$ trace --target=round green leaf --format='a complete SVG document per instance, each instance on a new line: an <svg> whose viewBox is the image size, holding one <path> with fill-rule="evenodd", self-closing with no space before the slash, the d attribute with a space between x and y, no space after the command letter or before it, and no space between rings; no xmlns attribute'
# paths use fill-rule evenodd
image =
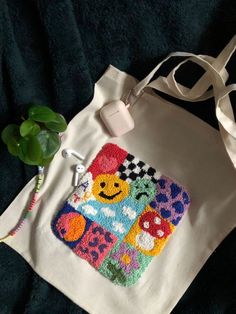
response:
<svg viewBox="0 0 236 314"><path fill-rule="evenodd" d="M67 127L67 123L64 117L61 115L57 113L55 115L55 119L53 121L45 123L45 126L52 131L57 132L61 132L65 131Z"/></svg>
<svg viewBox="0 0 236 314"><path fill-rule="evenodd" d="M15 156L19 155L18 154L20 137L19 128L20 127L14 124L10 124L3 130L1 136L4 143L7 144L8 149L9 153Z"/></svg>
<svg viewBox="0 0 236 314"><path fill-rule="evenodd" d="M28 139L26 138L21 138L20 143L19 151L18 156L21 161L28 165L37 165L37 162L30 160L27 153L28 153Z"/></svg>
<svg viewBox="0 0 236 314"><path fill-rule="evenodd" d="M31 135L36 135L38 134L40 130L40 126L35 122L32 120L26 120L21 124L20 129L20 133L22 137L28 136Z"/></svg>
<svg viewBox="0 0 236 314"><path fill-rule="evenodd" d="M21 161L28 165L39 165L37 163L32 161L29 159L28 158L28 157L23 154L22 153L21 151L18 156Z"/></svg>
<svg viewBox="0 0 236 314"><path fill-rule="evenodd" d="M55 118L55 114L49 107L37 105L32 105L34 106L30 107L28 114L29 114L29 119L40 122L49 122L54 120Z"/></svg>
<svg viewBox="0 0 236 314"><path fill-rule="evenodd" d="M60 147L60 140L59 135L50 131L46 130L41 130L37 136L37 138L40 144L42 152L42 157L43 159L47 159L53 157Z"/></svg>
<svg viewBox="0 0 236 314"><path fill-rule="evenodd" d="M40 162L40 166L48 166L52 160L53 160L54 156L53 157L46 159L42 159Z"/></svg>
<svg viewBox="0 0 236 314"><path fill-rule="evenodd" d="M27 156L31 161L36 162L39 166L41 159L42 153L40 144L37 138L35 137L30 137L28 141L28 145Z"/></svg>
<svg viewBox="0 0 236 314"><path fill-rule="evenodd" d="M18 156L19 150L19 141L18 141L14 138L12 138L12 140L8 142L7 146L9 153L13 155L14 156Z"/></svg>
<svg viewBox="0 0 236 314"><path fill-rule="evenodd" d="M15 124L11 124L7 126L3 129L3 130L1 134L1 137L4 143L7 144L13 139L11 138L15 138L16 139L20 137L19 128L19 126Z"/></svg>
<svg viewBox="0 0 236 314"><path fill-rule="evenodd" d="M35 137L30 137L28 138L21 138L20 142L19 157L21 160L27 164L34 165L40 165L41 158L42 154L41 148L38 139Z"/></svg>

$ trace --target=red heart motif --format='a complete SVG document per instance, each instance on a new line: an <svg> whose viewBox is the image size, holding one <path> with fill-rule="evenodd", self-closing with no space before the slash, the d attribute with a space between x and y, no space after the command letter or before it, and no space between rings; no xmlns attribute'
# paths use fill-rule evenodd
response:
<svg viewBox="0 0 236 314"><path fill-rule="evenodd" d="M106 173L111 171L115 169L116 169L116 168L118 164L117 159L113 157L109 157L109 158L104 155L102 155L98 160L99 165L100 169Z"/></svg>

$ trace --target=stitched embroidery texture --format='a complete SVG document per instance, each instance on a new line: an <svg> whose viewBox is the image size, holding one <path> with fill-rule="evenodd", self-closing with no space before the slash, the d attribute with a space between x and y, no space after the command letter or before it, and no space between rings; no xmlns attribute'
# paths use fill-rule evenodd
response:
<svg viewBox="0 0 236 314"><path fill-rule="evenodd" d="M160 253L182 218L190 204L190 197L185 189L147 164L118 146L114 144L106 144L98 154L80 181L79 185L53 220L52 225L53 233L77 255L88 262L104 276L116 284L123 286L128 286L135 284L153 258Z"/></svg>

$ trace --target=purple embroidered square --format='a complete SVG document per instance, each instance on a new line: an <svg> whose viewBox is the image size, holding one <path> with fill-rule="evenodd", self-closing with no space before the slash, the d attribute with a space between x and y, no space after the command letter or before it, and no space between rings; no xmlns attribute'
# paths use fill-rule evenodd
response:
<svg viewBox="0 0 236 314"><path fill-rule="evenodd" d="M114 144L109 143L104 146L97 155L81 179L77 188L71 195L63 207L52 220L52 230L55 236L59 239L80 258L87 262L104 276L117 285L128 286L135 284L153 258L160 253L167 243L170 236L174 231L190 204L190 199L186 190L180 185L158 172L153 167Z"/></svg>
<svg viewBox="0 0 236 314"><path fill-rule="evenodd" d="M164 219L170 222L175 226L179 223L185 212L188 208L189 203L190 205L190 200L188 195L184 188L175 183L169 178L165 176L161 176L157 183L157 193L154 200L149 205L156 210Z"/></svg>

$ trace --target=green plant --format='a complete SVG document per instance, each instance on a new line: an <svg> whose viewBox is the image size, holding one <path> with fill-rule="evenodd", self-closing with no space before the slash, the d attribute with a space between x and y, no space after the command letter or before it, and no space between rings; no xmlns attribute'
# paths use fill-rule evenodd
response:
<svg viewBox="0 0 236 314"><path fill-rule="evenodd" d="M10 124L5 127L1 134L2 140L7 146L10 153L17 157L27 165L46 166L49 164L60 147L61 143L60 137L58 133L65 131L67 127L66 119L61 115L55 112L47 106L33 105L28 109L28 118L23 120L22 125Z"/></svg>

